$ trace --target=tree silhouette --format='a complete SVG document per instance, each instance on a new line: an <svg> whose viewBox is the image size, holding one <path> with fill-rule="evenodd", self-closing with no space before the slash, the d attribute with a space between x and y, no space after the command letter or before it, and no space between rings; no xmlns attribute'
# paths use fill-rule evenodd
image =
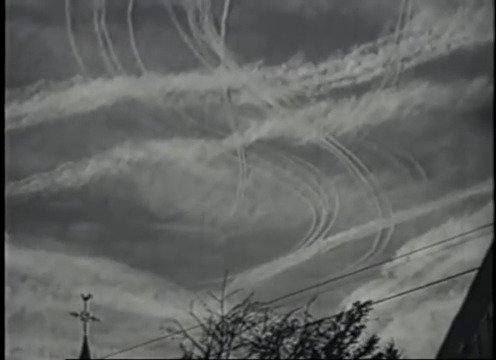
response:
<svg viewBox="0 0 496 360"><path fill-rule="evenodd" d="M381 347L379 335L365 335L366 323L373 304L369 301L353 303L349 309L333 315L317 317L310 312L310 307L314 299L302 307L283 312L254 300L251 294L228 308L227 302L236 292L226 294L224 282L220 296L208 293L216 305L216 310L202 301L203 315L199 315L192 304L189 313L197 325L194 329L186 329L180 322L173 320L174 325L167 330L179 337L182 359L231 359L238 358L263 359L400 359L401 354L392 341Z"/></svg>

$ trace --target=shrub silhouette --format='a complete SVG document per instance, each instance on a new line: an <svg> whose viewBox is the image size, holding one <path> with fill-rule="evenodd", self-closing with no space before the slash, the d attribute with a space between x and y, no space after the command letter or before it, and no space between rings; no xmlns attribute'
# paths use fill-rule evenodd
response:
<svg viewBox="0 0 496 360"><path fill-rule="evenodd" d="M392 342L380 346L380 336L365 334L367 319L372 307L372 301L356 302L348 309L333 315L317 317L310 312L311 300L305 306L281 313L275 308L254 300L252 294L239 301L231 307L226 306L227 300L237 292L225 295L225 282L221 294L217 296L210 292L209 295L219 307L215 310L203 301L203 315L199 315L192 305L189 313L197 325L192 329L186 329L179 321L173 320L174 325L167 330L179 337L182 359L233 359L238 358L263 359L399 359L402 355Z"/></svg>

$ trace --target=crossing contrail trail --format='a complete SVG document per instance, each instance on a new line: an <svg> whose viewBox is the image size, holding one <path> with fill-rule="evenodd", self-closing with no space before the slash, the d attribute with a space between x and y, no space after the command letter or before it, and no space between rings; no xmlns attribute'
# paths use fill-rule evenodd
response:
<svg viewBox="0 0 496 360"><path fill-rule="evenodd" d="M229 14L231 4L231 0L224 0L223 10L222 15L221 22L220 35L223 42L225 43L226 39L227 21Z"/></svg>
<svg viewBox="0 0 496 360"><path fill-rule="evenodd" d="M361 182L367 192L374 197L374 201L376 205L380 218L384 220L387 218L391 222L393 211L390 203L374 176L370 171L351 151L341 144L333 137L328 135L323 141L324 146L339 158ZM387 245L391 237L394 230L394 225L392 222L391 226L385 229L381 228L373 242L371 249L356 262L359 263L366 261L378 251Z"/></svg>
<svg viewBox="0 0 496 360"><path fill-rule="evenodd" d="M102 6L103 4L101 0L93 0L93 20L94 30L96 34L101 57L102 57L107 73L111 76L115 74L114 68L113 67L111 61L107 55L104 43L100 30L100 19Z"/></svg>
<svg viewBox="0 0 496 360"><path fill-rule="evenodd" d="M188 47L193 54L205 68L212 70L212 66L204 57L196 47L183 28L179 22L177 18L176 14L171 5L168 1L164 1L164 5L165 5L173 24L180 36L183 41Z"/></svg>
<svg viewBox="0 0 496 360"><path fill-rule="evenodd" d="M274 149L268 145L261 145L254 149L253 154L254 160L264 164L266 168L265 172L270 172L275 169L279 172L280 183L290 187L300 200L308 206L311 212L311 222L309 227L303 237L304 239L313 238L320 236L319 228L327 215L325 209L325 205L321 205L320 217L315 203L321 201L325 194L321 193L317 193L310 183L299 176L295 166L293 166L293 172L281 165L285 162L289 162L293 165L298 165L299 158L289 156L285 153ZM178 110L178 114L182 117L186 117L188 121L202 126L199 121L185 112ZM271 161L265 157L262 151L276 157L276 161ZM211 126L204 130L222 135L222 133ZM259 166L257 170L263 170ZM284 178L280 175L284 173ZM306 195L304 189L308 191ZM306 168L303 172L306 173Z"/></svg>
<svg viewBox="0 0 496 360"><path fill-rule="evenodd" d="M394 163L398 165L405 173L409 175L412 180L419 180L423 182L427 181L427 175L426 171L422 165L410 154L402 150L397 147L390 144L379 144L375 142L368 140L364 139L360 139L360 145L364 146L378 153L383 155L388 158Z"/></svg>
<svg viewBox="0 0 496 360"><path fill-rule="evenodd" d="M400 30L406 3L407 0L401 0L398 17L394 32L394 44L395 48L394 49L396 53L396 56L392 56L395 58L393 59L389 58L387 62L391 63L398 58L398 54L397 53L401 34ZM384 75L384 76L379 86L378 91L386 86L390 76L390 72L388 70Z"/></svg>
<svg viewBox="0 0 496 360"><path fill-rule="evenodd" d="M205 26L201 29L199 22L200 20L204 22L202 25L206 25L206 16L208 13L208 9L206 5L210 4L209 0L195 1L195 0L182 3L186 12L189 28L193 39L196 43L197 48L203 53L203 56L212 55L212 53L215 49L215 44L211 41L206 41ZM225 58L221 58L219 61L226 60ZM209 63L213 63L210 60Z"/></svg>
<svg viewBox="0 0 496 360"><path fill-rule="evenodd" d="M134 28L133 23L133 12L135 4L135 0L129 0L127 11L127 23L129 34L129 38L132 51L142 75L148 72L142 60L138 49L136 43Z"/></svg>
<svg viewBox="0 0 496 360"><path fill-rule="evenodd" d="M283 97L290 98L303 95L313 98L339 88L351 86L372 80L381 74L381 69L384 59L371 53L370 58L370 68L361 72L348 83L339 82L344 72L332 76L321 73L320 66L315 69L313 76L293 79L289 84L284 86L263 82L264 88L256 88L243 78L241 83L233 82L230 88L236 86L248 86L250 97L259 102L261 97L276 106L274 99ZM462 27L452 27L459 30L452 32L452 28L445 31L426 33L420 38L412 38L410 46L404 48L404 57L403 72L414 67L463 48L467 48L493 41L493 35L489 33L483 33L475 26L478 15L466 17L466 24ZM6 130L40 123L46 120L53 121L58 120L61 114L67 115L81 109L81 101L71 107L64 106L56 111L49 110L56 109L58 104L62 104L64 98L68 98L73 91L69 90L61 92L54 91L23 102L6 104ZM151 84L162 81L162 78L154 78L147 82L140 83L141 79L123 79L119 81L130 83L117 89L112 90L112 94L101 94L103 90L111 87L112 83L104 84L98 91L94 92L93 99L83 107L96 109L121 95L130 96L135 93L144 95L147 91L151 91L156 85L151 86L149 90L144 89ZM202 94L218 90L221 85L218 81L212 82L211 75L183 74L176 79L172 76L163 77L163 85L167 86L171 83L177 84L179 78L186 80L194 75L200 77L194 84L212 84L207 87L197 87ZM180 89L193 91L195 86L184 84ZM13 121L12 117L30 117L22 121ZM91 99L92 93L85 92L83 99ZM258 81L259 74L253 72L250 76ZM457 24L458 14L450 22ZM82 86L78 85L73 89L78 92ZM361 61L366 64L368 60L364 57ZM322 66L326 67L330 65L326 62ZM55 100L56 95L63 98ZM348 54L342 58L348 59ZM133 80L137 84L130 84ZM260 70L261 75L266 73Z"/></svg>
<svg viewBox="0 0 496 360"><path fill-rule="evenodd" d="M72 0L65 0L65 7L66 29L71 49L81 71L83 75L87 75L87 70L79 52L74 36L73 28L72 27L72 23L71 6Z"/></svg>
<svg viewBox="0 0 496 360"><path fill-rule="evenodd" d="M110 58L118 72L125 73L123 68L114 49L112 40L109 33L107 26L106 4L107 4L106 0L102 0L101 9L100 26L106 43L109 50Z"/></svg>
<svg viewBox="0 0 496 360"><path fill-rule="evenodd" d="M326 237L330 232L338 216L340 204L339 193L336 188L334 183L330 181L332 189L334 207L331 212L330 205L331 200L328 193L322 186L317 179L318 175L320 179L324 175L313 165L308 161L306 161L296 156L292 156L290 159L293 164L301 166L309 175L312 174L312 178L313 180L311 186L321 209L321 214L318 223L315 228L315 230L304 236L296 246L297 249L306 244L312 243L317 240Z"/></svg>
<svg viewBox="0 0 496 360"><path fill-rule="evenodd" d="M396 44L396 52L397 50L396 59L396 64L395 69L391 83L393 86L397 84L398 78L400 74L402 66L402 60L401 45L402 45L399 40L398 40ZM403 28L407 31L409 30L408 28L411 16L412 8L412 1L410 0L406 0L406 12L405 12Z"/></svg>
<svg viewBox="0 0 496 360"><path fill-rule="evenodd" d="M280 257L251 269L238 274L230 284L231 288L239 288L249 286L271 278L280 273L288 269L307 261L320 254L331 251L348 242L360 239L378 232L381 228L387 228L391 226L390 221L382 219L377 219L332 235L320 242L316 242L312 245L301 248L289 254ZM449 194L441 198L410 208L399 210L394 213L392 221L396 225L398 225L428 214L432 212L475 196L493 194L494 184L491 178L465 190Z"/></svg>

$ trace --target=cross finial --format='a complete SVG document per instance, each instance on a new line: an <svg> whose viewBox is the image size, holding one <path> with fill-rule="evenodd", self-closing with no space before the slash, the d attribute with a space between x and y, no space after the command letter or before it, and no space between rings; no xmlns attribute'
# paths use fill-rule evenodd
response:
<svg viewBox="0 0 496 360"><path fill-rule="evenodd" d="M83 301L83 311L79 312L70 312L71 315L77 318L82 322L83 326L83 335L86 336L88 335L88 328L89 322L94 321L100 321L100 319L94 316L93 315L89 310L89 302L92 298L92 294L88 293L83 293L82 292L81 297Z"/></svg>

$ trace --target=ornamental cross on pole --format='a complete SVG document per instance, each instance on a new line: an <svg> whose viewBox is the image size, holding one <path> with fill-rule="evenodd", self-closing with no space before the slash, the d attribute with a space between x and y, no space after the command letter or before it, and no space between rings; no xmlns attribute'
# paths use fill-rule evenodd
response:
<svg viewBox="0 0 496 360"><path fill-rule="evenodd" d="M89 302L92 297L92 294L86 293L88 294L82 293L81 297L84 303L83 307L83 311L79 312L70 312L70 316L71 315L77 318L82 322L83 326L83 335L85 338L88 334L89 326L89 322L94 321L101 321L100 319L94 316L90 313L89 308Z"/></svg>

